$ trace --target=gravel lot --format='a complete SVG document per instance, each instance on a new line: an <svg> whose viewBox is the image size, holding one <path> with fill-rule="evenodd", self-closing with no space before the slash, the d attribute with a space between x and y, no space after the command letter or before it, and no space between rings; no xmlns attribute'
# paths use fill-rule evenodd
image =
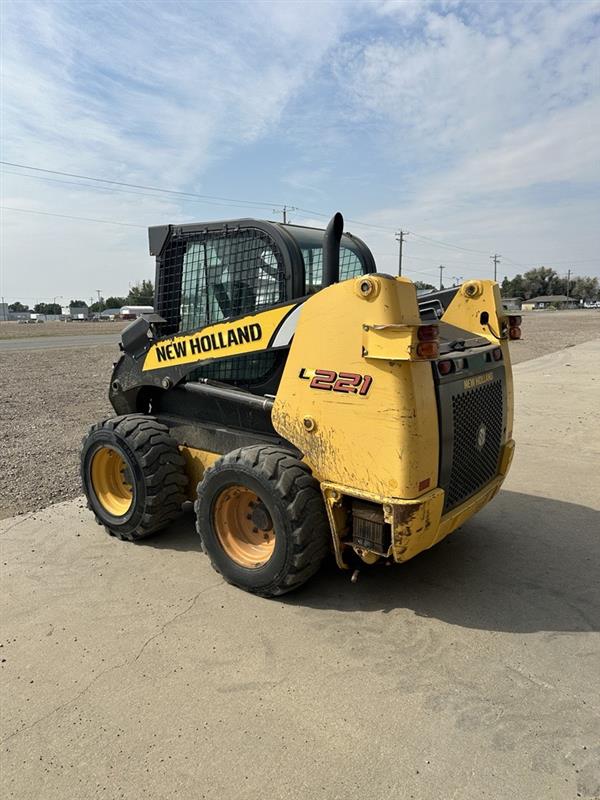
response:
<svg viewBox="0 0 600 800"><path fill-rule="evenodd" d="M19 513L36 510L79 494L78 453L81 438L92 423L112 413L107 394L112 362L119 356L116 347L103 345L59 350L27 351L0 354L0 373L3 379L0 405L0 519ZM575 311L571 312L533 312L523 316L523 340L512 343L513 362L517 363L568 347L600 336L600 311ZM110 324L47 323L81 334L81 330L107 332ZM14 326L27 334L29 326ZM42 330L43 325L30 327Z"/></svg>
<svg viewBox="0 0 600 800"><path fill-rule="evenodd" d="M111 321L94 323L90 322L64 322L56 321L37 324L20 324L16 322L0 322L0 339L34 338L52 336L59 336L117 334L127 325L129 321Z"/></svg>

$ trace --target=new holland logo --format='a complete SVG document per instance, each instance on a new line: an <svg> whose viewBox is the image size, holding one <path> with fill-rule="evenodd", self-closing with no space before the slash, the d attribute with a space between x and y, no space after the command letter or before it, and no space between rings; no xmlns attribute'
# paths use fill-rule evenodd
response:
<svg viewBox="0 0 600 800"><path fill-rule="evenodd" d="M489 372L467 378L463 381L464 389L466 390L478 387L479 386L494 381L494 372Z"/></svg>
<svg viewBox="0 0 600 800"><path fill-rule="evenodd" d="M204 335L199 335L161 345L156 344L156 353L159 364L166 361L176 361L189 355L199 357L203 354L247 343L262 340L262 330L260 324L254 323L249 325L240 326Z"/></svg>
<svg viewBox="0 0 600 800"><path fill-rule="evenodd" d="M155 342L149 349L145 357L142 369L146 371L240 355L267 349L288 346L295 327L294 311L299 309L294 304L274 307L263 312L233 320L226 320L203 328L195 332L178 334Z"/></svg>

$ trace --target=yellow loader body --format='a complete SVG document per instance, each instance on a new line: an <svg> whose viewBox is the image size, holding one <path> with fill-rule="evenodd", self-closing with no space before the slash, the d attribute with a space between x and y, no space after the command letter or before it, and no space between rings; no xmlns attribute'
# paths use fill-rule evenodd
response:
<svg viewBox="0 0 600 800"><path fill-rule="evenodd" d="M502 330L503 313L497 285L488 280L466 283L441 319L501 346L504 368L505 415L498 469L490 481L462 503L444 513L444 490L438 487L440 460L440 420L431 362L418 356L418 334L421 323L414 284L405 279L376 275L332 285L304 302L272 413L274 428L300 450L322 489L331 526L336 560L345 567L344 548L347 543L368 563L383 555L401 563L429 548L465 522L496 495L509 468L514 448L512 437L513 394L507 341L493 334ZM345 540L348 527L347 498L357 498L382 507L384 523L391 526L391 541L387 553L376 553ZM467 391L477 389L477 383L493 373L483 373L483 377L468 375L463 379ZM360 393L366 379L369 383L368 392ZM487 314L487 323L481 324L482 314Z"/></svg>

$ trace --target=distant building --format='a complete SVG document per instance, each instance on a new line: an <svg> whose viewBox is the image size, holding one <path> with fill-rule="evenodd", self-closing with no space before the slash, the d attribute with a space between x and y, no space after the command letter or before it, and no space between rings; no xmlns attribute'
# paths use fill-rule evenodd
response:
<svg viewBox="0 0 600 800"><path fill-rule="evenodd" d="M89 308L86 306L78 307L74 306L69 308L69 315L71 320L87 320L89 317Z"/></svg>
<svg viewBox="0 0 600 800"><path fill-rule="evenodd" d="M108 308L104 310L99 314L100 319L107 320L119 318L121 313L121 308Z"/></svg>
<svg viewBox="0 0 600 800"><path fill-rule="evenodd" d="M531 310L551 308L576 308L579 306L578 302L564 295L556 295L554 296L541 296L524 301L522 305L522 310Z"/></svg>
<svg viewBox="0 0 600 800"><path fill-rule="evenodd" d="M521 310L523 301L519 296L514 298L502 298L502 305L505 310L510 311L516 311Z"/></svg>
<svg viewBox="0 0 600 800"><path fill-rule="evenodd" d="M127 306L123 306L120 310L120 317L123 319L135 319L145 314L150 314L154 313L154 308L150 306L136 306L131 305Z"/></svg>
<svg viewBox="0 0 600 800"><path fill-rule="evenodd" d="M10 319L8 305L7 303L0 303L0 321L7 321Z"/></svg>

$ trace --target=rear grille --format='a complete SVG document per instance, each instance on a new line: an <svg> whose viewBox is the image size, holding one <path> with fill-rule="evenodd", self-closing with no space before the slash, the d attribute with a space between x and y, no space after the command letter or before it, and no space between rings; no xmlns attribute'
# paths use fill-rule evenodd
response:
<svg viewBox="0 0 600 800"><path fill-rule="evenodd" d="M444 511L449 510L469 498L493 478L497 473L503 433L503 389L502 380L498 379L490 383L452 396L453 435L452 440L452 465L445 500Z"/></svg>

